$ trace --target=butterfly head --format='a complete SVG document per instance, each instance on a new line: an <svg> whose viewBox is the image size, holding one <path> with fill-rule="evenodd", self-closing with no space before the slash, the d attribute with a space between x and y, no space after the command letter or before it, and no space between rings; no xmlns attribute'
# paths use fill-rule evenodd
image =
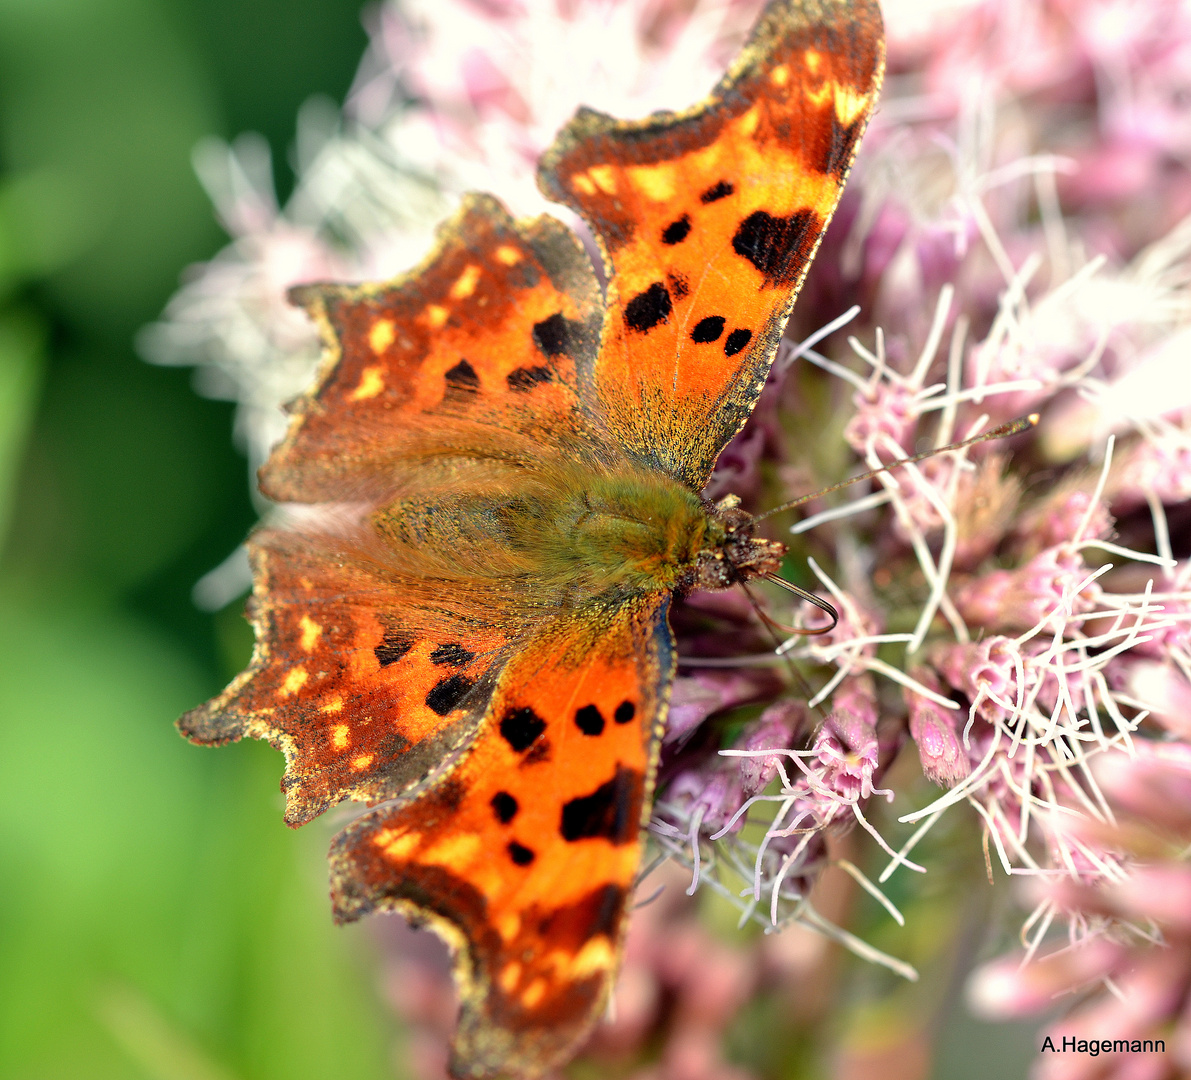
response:
<svg viewBox="0 0 1191 1080"><path fill-rule="evenodd" d="M754 536L756 521L752 515L740 508L738 496L729 495L707 508L710 525L708 536L714 543L700 551L695 563L691 588L696 589L722 590L758 577L777 572L787 549L784 543Z"/></svg>

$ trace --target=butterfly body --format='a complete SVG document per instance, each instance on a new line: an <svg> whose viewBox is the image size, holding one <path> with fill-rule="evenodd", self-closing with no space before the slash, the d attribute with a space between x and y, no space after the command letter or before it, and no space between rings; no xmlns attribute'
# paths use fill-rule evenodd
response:
<svg viewBox="0 0 1191 1080"><path fill-rule="evenodd" d="M686 592L693 588L722 588L777 569L785 547L779 543L751 538L751 518L733 506L718 510L676 480L635 466L625 458L617 462L567 459L519 465L513 470L485 470L486 479L472 487L464 479L438 499L395 500L371 514L371 525L384 552L382 561L443 590L484 589L491 595L506 595L514 608L507 616L521 625L544 613L617 603L659 592ZM450 567L442 565L437 554L450 550Z"/></svg>
<svg viewBox="0 0 1191 1080"><path fill-rule="evenodd" d="M600 1015L612 987L647 819L676 654L667 616L672 596L698 588L723 588L778 569L784 545L753 536L753 521L731 498L714 505L700 496L721 450L745 422L762 389L798 288L833 211L881 83L884 51L876 0L772 0L747 45L708 100L688 111L624 123L583 109L541 160L541 190L584 217L604 256L603 289L578 238L551 217L516 222L493 197L470 194L423 265L389 283L303 286L290 292L320 327L327 349L316 387L297 404L290 431L261 471L261 491L289 510L250 538L256 647L251 665L218 697L180 719L182 733L200 743L264 737L285 751L286 821L299 825L346 798L369 805L332 843L331 898L340 921L388 909L434 929L453 946L462 1009L450 1069L459 1078L536 1077L568 1059Z"/></svg>

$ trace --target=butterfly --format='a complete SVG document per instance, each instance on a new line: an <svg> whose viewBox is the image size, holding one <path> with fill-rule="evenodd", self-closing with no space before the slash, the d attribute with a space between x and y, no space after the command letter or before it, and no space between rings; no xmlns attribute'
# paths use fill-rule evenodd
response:
<svg viewBox="0 0 1191 1080"><path fill-rule="evenodd" d="M286 822L297 827L346 798L371 806L336 837L330 850L332 903L340 922L388 909L436 931L453 947L461 1007L450 1067L455 1077L538 1076L568 1059L602 1013L615 977L676 659L667 617L672 598L695 589L722 589L778 569L785 546L754 535L752 518L730 497L714 505L700 497L723 447L745 423L762 390L792 304L837 202L880 88L885 60L881 16L875 0L777 0L765 8L742 51L706 102L627 123L581 108L539 162L540 189L584 218L602 251L605 288L577 236L549 215L516 222L492 196L469 195L418 269L382 284L305 284L290 293L322 329L326 355L314 388L297 403L289 431L260 472L261 490L289 513L252 534L254 654L250 666L218 697L178 721L184 735L206 745L255 736L285 751Z"/></svg>

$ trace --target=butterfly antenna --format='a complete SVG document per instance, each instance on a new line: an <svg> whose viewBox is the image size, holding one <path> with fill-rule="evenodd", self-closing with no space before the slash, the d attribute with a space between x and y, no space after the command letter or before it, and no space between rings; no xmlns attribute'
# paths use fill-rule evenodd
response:
<svg viewBox="0 0 1191 1080"><path fill-rule="evenodd" d="M833 628L838 620L838 615L830 604L773 575L768 574L764 576L775 581L832 614L834 620L831 626L819 631L811 631L785 626L769 616L746 583L740 582L740 586L774 642L776 652L782 656L794 684L806 700L810 701L814 696L814 691L787 652L782 652L782 643L777 636L778 632L801 634L826 632Z"/></svg>
<svg viewBox="0 0 1191 1080"><path fill-rule="evenodd" d="M761 616L786 633L800 635L819 635L829 633L837 626L840 618L837 609L824 599L772 573L766 573L763 578L814 605L827 614L832 620L829 626L814 629L786 626L777 623L760 611Z"/></svg>
<svg viewBox="0 0 1191 1080"><path fill-rule="evenodd" d="M1037 412L1009 422L980 435L901 459L879 468L873 469L776 507L756 516L753 521L760 521L840 489L875 477L904 466L925 460L936 455L965 448L979 443L1013 436L1036 426L1041 418ZM817 599L812 599L809 594L802 594L803 598L822 607ZM796 587L782 580L781 585L795 591Z"/></svg>

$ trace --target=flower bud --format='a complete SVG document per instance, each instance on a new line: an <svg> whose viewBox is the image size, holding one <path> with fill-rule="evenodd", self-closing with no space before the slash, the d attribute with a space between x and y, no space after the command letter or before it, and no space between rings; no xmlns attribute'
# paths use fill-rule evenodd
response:
<svg viewBox="0 0 1191 1080"><path fill-rule="evenodd" d="M968 752L962 742L961 731L966 717L957 710L950 710L906 687L903 691L909 713L909 731L917 747L924 775L933 782L949 788L970 774L971 766ZM915 677L933 689L933 679L926 672L916 672Z"/></svg>
<svg viewBox="0 0 1191 1080"><path fill-rule="evenodd" d="M803 702L783 698L767 708L748 731L737 747L744 750L784 749L792 747L808 718L808 710ZM775 778L781 754L770 757L738 757L741 784L746 798L758 794Z"/></svg>

